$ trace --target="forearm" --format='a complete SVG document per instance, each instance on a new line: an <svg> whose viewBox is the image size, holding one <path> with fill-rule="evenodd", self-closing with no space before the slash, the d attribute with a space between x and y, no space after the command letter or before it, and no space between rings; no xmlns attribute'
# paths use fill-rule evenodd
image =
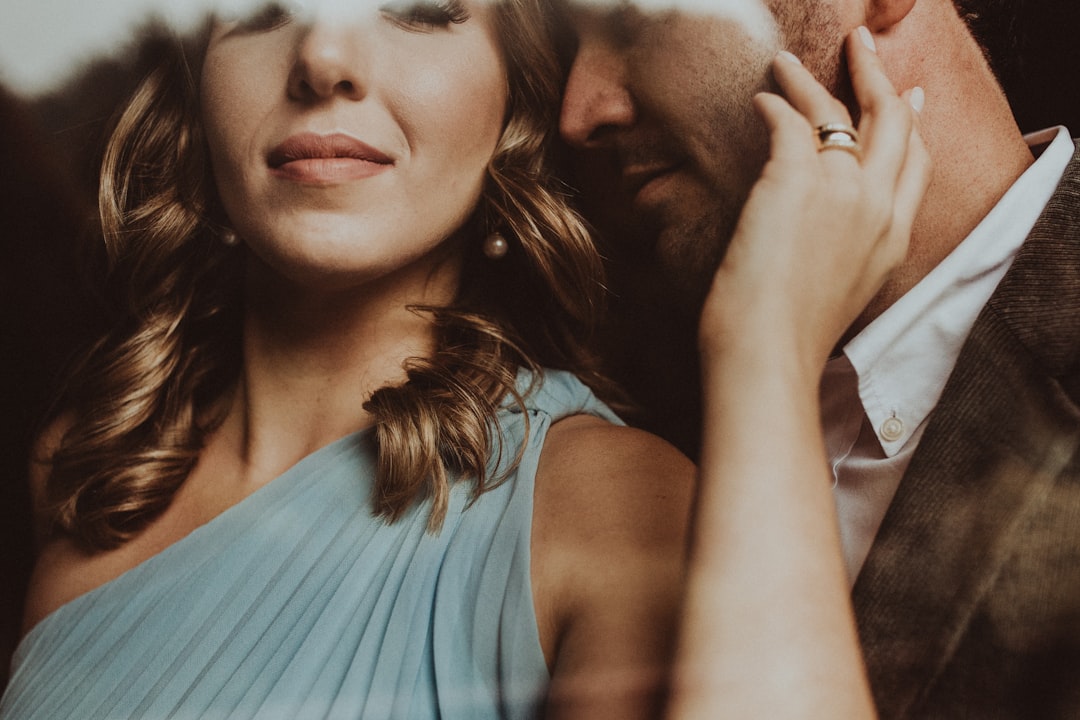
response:
<svg viewBox="0 0 1080 720"><path fill-rule="evenodd" d="M821 373L829 352L906 254L913 220L929 179L929 164L912 105L896 94L873 47L869 29L860 28L846 39L846 55L861 114L858 130L841 133L861 140L861 152L847 152L815 141L815 128L824 123L850 125L850 112L815 81L803 65L782 52L773 64L773 77L785 97L759 93L754 103L770 133L770 158L749 197L703 309L700 331L704 387L704 436L690 570L670 718L762 717L866 719L875 715L854 626L820 424L818 397Z"/></svg>
<svg viewBox="0 0 1080 720"><path fill-rule="evenodd" d="M749 350L706 361L704 439L690 578L684 618L685 632L680 640L672 718L731 717L869 718L874 715L853 625L828 473L819 427L816 374L802 367L792 352L757 352Z"/></svg>

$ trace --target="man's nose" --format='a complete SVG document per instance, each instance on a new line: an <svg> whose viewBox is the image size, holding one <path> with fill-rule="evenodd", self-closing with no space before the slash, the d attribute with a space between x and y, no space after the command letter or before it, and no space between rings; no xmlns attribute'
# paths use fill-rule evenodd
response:
<svg viewBox="0 0 1080 720"><path fill-rule="evenodd" d="M603 147L619 129L631 127L636 119L636 108L627 84L626 64L617 49L603 45L582 43L573 62L565 90L560 119L560 131L564 139L573 146L584 149Z"/></svg>

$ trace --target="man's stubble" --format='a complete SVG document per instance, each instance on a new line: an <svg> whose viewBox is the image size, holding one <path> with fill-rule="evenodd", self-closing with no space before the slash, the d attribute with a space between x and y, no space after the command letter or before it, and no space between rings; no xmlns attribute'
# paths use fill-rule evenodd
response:
<svg viewBox="0 0 1080 720"><path fill-rule="evenodd" d="M706 211L699 216L671 224L658 232L656 250L672 292L679 301L694 310L700 307L729 245L747 197L767 158L768 139L761 120L749 104L748 97L723 101L723 87L754 87L754 80L718 76L699 95L701 117L706 118L710 134L718 144L714 157L729 159L709 168L714 177L709 178L716 190ZM773 0L769 5L775 16L780 35L780 47L793 52L830 91L855 112L854 95L842 61L843 30L836 10L830 3L812 0ZM758 90L778 92L770 73L758 80ZM759 69L729 67L725 71L761 73ZM739 108L732 108L732 102L738 102ZM730 143L741 145L733 150Z"/></svg>

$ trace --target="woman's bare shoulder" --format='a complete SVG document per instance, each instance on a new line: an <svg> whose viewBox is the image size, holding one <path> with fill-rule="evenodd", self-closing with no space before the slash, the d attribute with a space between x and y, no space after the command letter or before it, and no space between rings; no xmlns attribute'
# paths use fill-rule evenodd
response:
<svg viewBox="0 0 1080 720"><path fill-rule="evenodd" d="M559 533L580 534L596 538L598 533L610 534L612 542L641 542L649 547L662 540L682 543L693 492L696 470L691 461L666 441L642 430L616 425L592 416L575 416L556 423L548 434L538 467L537 494L543 508L553 512L543 520L570 524Z"/></svg>
<svg viewBox="0 0 1080 720"><path fill-rule="evenodd" d="M537 474L532 553L537 617L554 670L550 699L558 717L619 718L652 717L658 710L663 693L683 590L689 513L694 491L695 467L669 443L643 431L617 426L595 418L572 417L553 425L546 441Z"/></svg>

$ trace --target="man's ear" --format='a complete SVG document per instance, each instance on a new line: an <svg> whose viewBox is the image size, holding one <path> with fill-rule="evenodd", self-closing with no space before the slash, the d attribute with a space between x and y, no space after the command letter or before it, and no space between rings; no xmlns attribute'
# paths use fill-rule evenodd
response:
<svg viewBox="0 0 1080 720"><path fill-rule="evenodd" d="M913 8L917 0L866 0L867 10L867 26L873 32L884 32L904 19Z"/></svg>

